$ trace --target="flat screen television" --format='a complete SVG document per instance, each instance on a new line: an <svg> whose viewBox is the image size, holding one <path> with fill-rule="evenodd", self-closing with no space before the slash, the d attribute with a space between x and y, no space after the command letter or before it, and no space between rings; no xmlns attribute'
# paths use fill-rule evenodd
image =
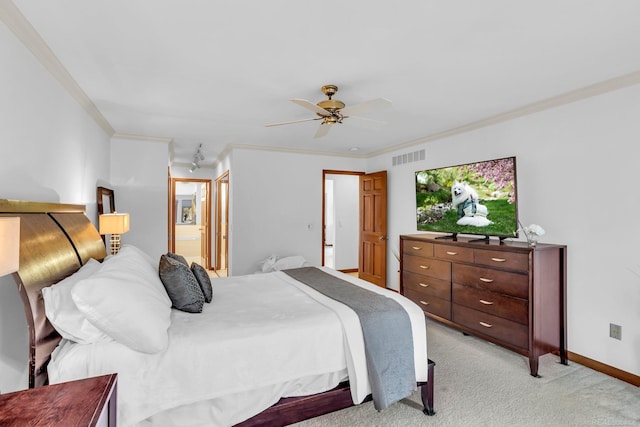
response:
<svg viewBox="0 0 640 427"><path fill-rule="evenodd" d="M447 237L454 238L459 234L483 235L485 240L492 236L497 236L501 239L518 236L517 186L516 181L516 157L508 157L497 159L425 170L415 172L416 207L417 230L422 231L449 233Z"/></svg>

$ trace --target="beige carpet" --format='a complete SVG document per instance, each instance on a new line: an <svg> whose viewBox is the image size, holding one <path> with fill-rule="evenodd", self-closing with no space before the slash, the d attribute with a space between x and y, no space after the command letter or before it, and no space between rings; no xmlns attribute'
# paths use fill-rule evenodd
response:
<svg viewBox="0 0 640 427"><path fill-rule="evenodd" d="M422 413L419 392L381 412L375 411L371 402L296 424L297 427L339 426L368 427L376 426L385 427L429 426L437 427L483 426L640 426L640 388L571 362L569 366L561 365L557 356L547 355L542 357L539 369L540 379L529 376L528 359L510 351L430 321L427 328L429 357L436 362L435 373L435 416L429 417Z"/></svg>

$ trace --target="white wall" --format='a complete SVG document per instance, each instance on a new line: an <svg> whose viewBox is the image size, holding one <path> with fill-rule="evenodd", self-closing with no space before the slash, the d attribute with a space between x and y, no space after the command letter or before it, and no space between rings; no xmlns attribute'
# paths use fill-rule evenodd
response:
<svg viewBox="0 0 640 427"><path fill-rule="evenodd" d="M334 194L334 181L331 175L325 175L324 192L325 221L324 241L325 239L325 245L333 246L335 242L335 217Z"/></svg>
<svg viewBox="0 0 640 427"><path fill-rule="evenodd" d="M320 265L322 254L322 169L360 171L364 169L364 160L302 154L236 149L232 153L230 172L230 218L229 267L231 275L249 274L257 270L260 262L273 253L279 256L301 255L313 265Z"/></svg>
<svg viewBox="0 0 640 427"><path fill-rule="evenodd" d="M356 175L329 175L333 178L334 184L335 228L334 256L335 262L335 270L358 269L359 241L359 177Z"/></svg>
<svg viewBox="0 0 640 427"><path fill-rule="evenodd" d="M87 204L87 214L92 221L96 222L96 185L109 181L109 137L86 113L33 57L4 25L0 25L0 123L0 198L80 204ZM7 392L26 388L28 384L28 346L26 320L17 288L11 276L0 277L0 392Z"/></svg>
<svg viewBox="0 0 640 427"><path fill-rule="evenodd" d="M391 167L391 156L403 154L402 150L377 157L367 163L368 171L388 168L389 236L397 248L399 234L416 233L415 214L414 171L424 169L515 155L517 160L519 218L524 225L535 223L542 225L547 232L540 242L567 244L568 251L568 350L640 376L640 258L637 246L640 241L640 228L635 221L640 208L640 199L636 188L640 134L640 86L635 86L496 125L405 150L410 151L426 147L427 160ZM388 276L393 287L398 288L397 263L389 252ZM609 323L622 324L622 341L609 338Z"/></svg>
<svg viewBox="0 0 640 427"><path fill-rule="evenodd" d="M123 245L129 243L135 245L153 258L158 260L162 254L167 252L168 246L168 161L169 157L168 144L162 142L113 138L111 142L111 179L115 195L115 204L117 211L130 214L130 231L121 236Z"/></svg>

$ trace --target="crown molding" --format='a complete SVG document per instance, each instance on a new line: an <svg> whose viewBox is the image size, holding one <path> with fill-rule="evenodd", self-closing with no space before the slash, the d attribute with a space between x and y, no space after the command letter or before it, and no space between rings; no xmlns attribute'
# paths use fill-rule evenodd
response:
<svg viewBox="0 0 640 427"><path fill-rule="evenodd" d="M6 0L0 0L0 18L6 25L45 68L62 86L86 111L101 128L111 137L115 132L114 129L69 73L46 43L33 27L26 19L12 1Z"/></svg>
<svg viewBox="0 0 640 427"><path fill-rule="evenodd" d="M123 139L144 141L161 143L168 144L173 144L173 138L167 137L159 137L143 135L132 134L114 133L112 136L113 139Z"/></svg>
<svg viewBox="0 0 640 427"><path fill-rule="evenodd" d="M262 151L279 152L299 154L314 155L349 158L367 158L368 156L364 154L357 154L341 152L336 152L300 149L284 147L264 146L245 144L228 144L220 153L217 158L220 162L225 157L233 150L238 149L243 150Z"/></svg>
<svg viewBox="0 0 640 427"><path fill-rule="evenodd" d="M640 70L631 73L613 78L542 100L474 122L413 140L370 153L367 157L370 158L383 154L407 148L475 130L481 128L490 126L557 107L600 95L620 89L632 86L640 83Z"/></svg>

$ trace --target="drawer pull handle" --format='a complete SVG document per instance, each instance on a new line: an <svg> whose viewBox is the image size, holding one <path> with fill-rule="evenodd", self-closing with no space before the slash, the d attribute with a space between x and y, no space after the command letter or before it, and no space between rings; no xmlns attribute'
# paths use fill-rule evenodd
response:
<svg viewBox="0 0 640 427"><path fill-rule="evenodd" d="M422 265L418 266L423 269L429 269L429 266Z"/></svg>
<svg viewBox="0 0 640 427"><path fill-rule="evenodd" d="M422 248L423 247L413 246L412 245L412 249L417 250L421 250Z"/></svg>
<svg viewBox="0 0 640 427"><path fill-rule="evenodd" d="M507 260L504 258L498 258L492 257L491 260L497 262L504 262Z"/></svg>
<svg viewBox="0 0 640 427"><path fill-rule="evenodd" d="M447 251L446 254L454 256L458 254L457 252L449 251Z"/></svg>
<svg viewBox="0 0 640 427"><path fill-rule="evenodd" d="M420 286L425 288L429 286L429 284L421 283L419 283L419 287Z"/></svg>
<svg viewBox="0 0 640 427"><path fill-rule="evenodd" d="M430 304L429 303L423 300L420 300L420 303L426 306Z"/></svg>
<svg viewBox="0 0 640 427"><path fill-rule="evenodd" d="M479 302L485 305L493 305L494 303L490 301L485 301L487 300L480 299Z"/></svg>
<svg viewBox="0 0 640 427"><path fill-rule="evenodd" d="M490 283L494 281L493 279L489 279L481 277L480 276L479 280L486 283Z"/></svg>
<svg viewBox="0 0 640 427"><path fill-rule="evenodd" d="M479 324L487 328L490 328L494 326L491 324L480 321Z"/></svg>

